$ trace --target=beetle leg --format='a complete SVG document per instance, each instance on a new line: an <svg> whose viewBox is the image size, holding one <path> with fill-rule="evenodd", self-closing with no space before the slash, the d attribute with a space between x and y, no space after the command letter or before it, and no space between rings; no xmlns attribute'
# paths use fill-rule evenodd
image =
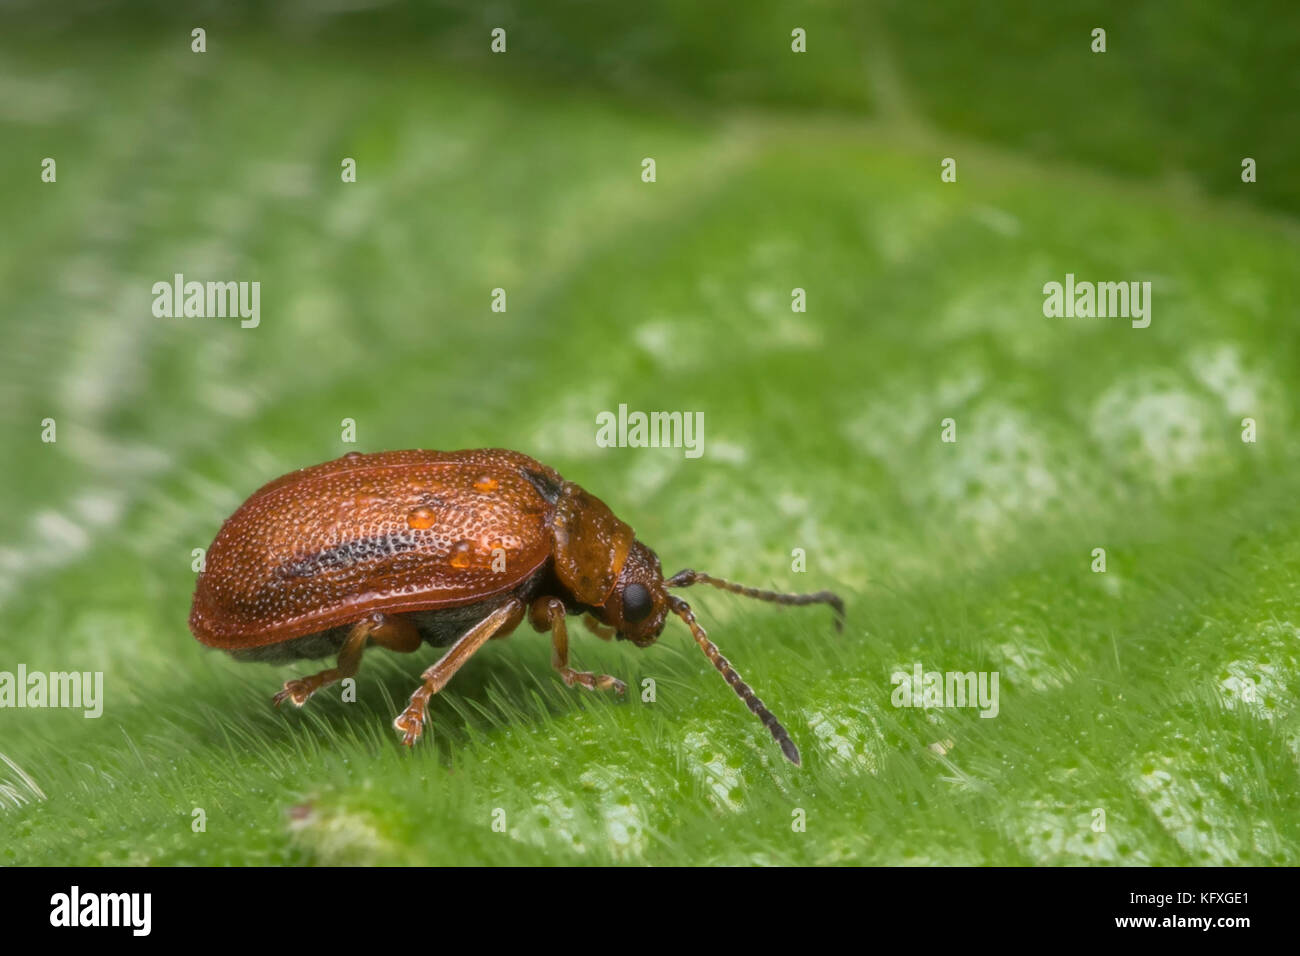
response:
<svg viewBox="0 0 1300 956"><path fill-rule="evenodd" d="M336 667L303 678L286 681L282 690L273 697L273 704L278 707L285 699L290 699L301 708L314 692L337 681L355 676L368 640L388 649L401 652L412 652L419 648L421 640L418 630L409 619L376 612L353 626L340 650Z"/></svg>
<svg viewBox="0 0 1300 956"><path fill-rule="evenodd" d="M576 683L590 690L612 690L621 695L626 692L626 683L609 675L597 675L592 672L577 671L568 665L568 641L565 604L556 597L543 597L536 599L531 608L532 623L540 630L550 629L552 634L553 652L552 664L566 684L571 687Z"/></svg>
<svg viewBox="0 0 1300 956"><path fill-rule="evenodd" d="M394 721L395 728L403 733L403 743L410 747L420 738L427 715L427 703L430 697L441 690L476 650L496 633L513 629L524 616L524 604L516 598L498 608L474 625L449 648L442 658L422 674L423 684L411 696L409 705Z"/></svg>
<svg viewBox="0 0 1300 956"><path fill-rule="evenodd" d="M584 615L582 619L584 626L592 633L599 638L606 641L612 640L615 634L614 628L601 624L593 617L589 615Z"/></svg>
<svg viewBox="0 0 1300 956"><path fill-rule="evenodd" d="M299 707L303 707L311 695L319 689L342 679L354 676L358 669L367 638L376 625L371 617L353 626L340 650L336 666L305 678L292 679L285 682L282 689L273 697L273 703L277 708L288 698Z"/></svg>

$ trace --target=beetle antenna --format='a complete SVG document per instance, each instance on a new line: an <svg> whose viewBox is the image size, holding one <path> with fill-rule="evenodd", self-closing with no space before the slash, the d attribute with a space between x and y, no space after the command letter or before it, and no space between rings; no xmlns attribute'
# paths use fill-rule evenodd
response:
<svg viewBox="0 0 1300 956"><path fill-rule="evenodd" d="M834 624L837 632L843 632L844 606L842 600L833 592L827 590L804 594L776 592L747 587L697 571L688 569L680 571L664 582L666 587L686 587L699 583L707 584L724 590L751 598L777 604L799 606L820 603L831 605L835 615Z"/></svg>
<svg viewBox="0 0 1300 956"><path fill-rule="evenodd" d="M780 721L771 713L710 639L704 629L697 621L689 604L675 596L668 596L670 608L689 626L697 644L734 691L770 732L786 757L797 766L801 764L801 758L797 747Z"/></svg>

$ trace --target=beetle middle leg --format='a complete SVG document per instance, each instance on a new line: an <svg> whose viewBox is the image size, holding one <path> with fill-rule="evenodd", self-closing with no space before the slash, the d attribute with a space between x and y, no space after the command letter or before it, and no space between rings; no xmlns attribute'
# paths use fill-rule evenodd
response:
<svg viewBox="0 0 1300 956"><path fill-rule="evenodd" d="M571 687L576 683L588 689L612 690L621 695L626 692L626 684L615 677L576 670L568 665L568 642L565 604L558 599L553 597L542 597L535 600L530 609L530 621L538 631L551 630L553 649L552 664L566 684Z"/></svg>
<svg viewBox="0 0 1300 956"><path fill-rule="evenodd" d="M359 668L361 658L368 641L395 651L412 652L421 646L421 638L415 625L407 618L387 615L376 612L354 625L339 652L336 666L307 677L288 680L272 700L276 708L288 698L301 708L314 692L337 681L355 676Z"/></svg>
<svg viewBox="0 0 1300 956"><path fill-rule="evenodd" d="M494 611L474 625L451 645L442 658L422 674L423 684L411 696L409 705L394 721L395 728L403 733L403 743L411 747L420 737L426 720L428 699L445 686L465 662L489 639L499 633L506 633L513 629L524 617L524 605L518 598L514 598Z"/></svg>

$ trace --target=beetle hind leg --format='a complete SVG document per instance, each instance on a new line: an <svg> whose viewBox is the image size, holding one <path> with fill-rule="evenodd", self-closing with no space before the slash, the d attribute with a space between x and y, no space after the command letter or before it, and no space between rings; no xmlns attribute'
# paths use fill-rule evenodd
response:
<svg viewBox="0 0 1300 956"><path fill-rule="evenodd" d="M297 707L302 707L316 690L341 680L355 676L368 640L395 651L410 652L419 648L421 640L415 625L407 619L375 613L353 626L339 652L336 666L306 677L288 680L273 698L273 703L277 708L286 700L291 700Z"/></svg>
<svg viewBox="0 0 1300 956"><path fill-rule="evenodd" d="M359 668L360 661L369 632L369 622L365 621L353 626L339 652L336 666L306 677L287 680L280 691L274 695L272 702L277 708L286 700L291 700L297 707L302 707L317 690L343 679L354 676Z"/></svg>
<svg viewBox="0 0 1300 956"><path fill-rule="evenodd" d="M553 649L552 664L566 684L571 687L576 684L591 690L611 690L620 695L626 693L626 683L610 675L598 675L592 672L579 671L568 665L568 641L565 605L559 599L542 597L533 602L530 615L534 627L540 631L551 630ZM607 640L593 625L588 624L590 630Z"/></svg>

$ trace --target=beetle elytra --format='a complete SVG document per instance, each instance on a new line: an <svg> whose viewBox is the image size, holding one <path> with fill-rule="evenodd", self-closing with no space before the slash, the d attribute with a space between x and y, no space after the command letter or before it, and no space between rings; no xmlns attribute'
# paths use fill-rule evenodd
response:
<svg viewBox="0 0 1300 956"><path fill-rule="evenodd" d="M255 492L223 525L209 549L197 582L189 624L198 640L241 659L279 662L337 654L337 666L287 682L273 700L302 706L317 689L356 674L364 649L371 644L409 654L425 643L446 648L394 722L407 746L416 743L427 721L427 702L488 639L506 636L526 618L538 632L551 632L554 666L567 685L624 692L626 686L615 678L570 667L566 616L579 614L595 635L647 647L657 640L670 613L682 619L696 643L795 764L801 760L791 736L716 648L686 602L668 591L703 583L756 599L785 605L828 604L834 609L836 629L842 628L843 604L834 593L786 594L744 587L689 569L664 578L658 557L601 501L543 464L514 451L491 449L453 452L407 451L349 455L283 476Z"/></svg>

